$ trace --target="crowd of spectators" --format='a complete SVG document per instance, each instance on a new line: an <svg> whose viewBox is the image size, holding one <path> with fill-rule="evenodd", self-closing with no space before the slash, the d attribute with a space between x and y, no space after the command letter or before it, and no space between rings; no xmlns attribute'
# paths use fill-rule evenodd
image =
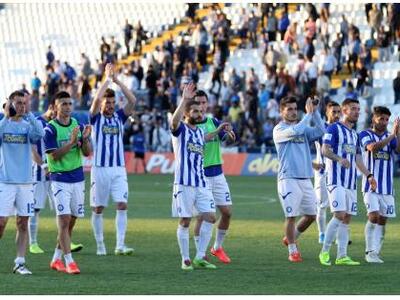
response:
<svg viewBox="0 0 400 300"><path fill-rule="evenodd" d="M371 37L361 41L359 26L348 21L346 15L341 16L339 32L329 34L330 16L329 4L304 4L307 15L304 20L293 20L286 4L263 3L258 5L251 5L229 18L218 5L211 5L211 13L201 19L196 18L196 4L189 4L187 29L176 36L171 36L153 51L142 54L142 46L148 37L139 20L134 27L127 19L121 29L123 38L121 43L114 37L103 37L100 43L99 56L95 64L82 52L80 65L73 66L59 59L50 45L47 52L46 78L40 79L35 72L31 81L32 111L45 111L48 100L59 90L67 90L75 100L75 109L87 111L99 82L102 78L105 64L113 63L133 53L142 55L143 59L135 59L131 63L122 65L118 76L135 94L139 100L135 114L126 122L124 143L129 147L137 142L136 136L140 137L147 151L167 152L172 150L168 127L168 118L179 102L183 85L190 81L198 83L202 72L206 72L211 77L211 86L206 89L210 103L210 113L218 118L232 123L237 133L238 138L236 145L241 152L273 151L272 129L279 120L279 101L288 94L297 96L299 109L303 110L307 97L315 96L321 99L322 109L332 94L331 81L334 74L348 74L348 79L344 84L346 88L346 97L365 97L372 105L372 71L373 67L372 48L377 46L379 62L390 60L392 46L400 42L400 4L365 4L368 23L371 29ZM259 76L254 68L239 72L225 68L231 54L232 41L239 41L235 47L241 49L257 48L263 51L262 61L265 69L264 76ZM295 56L294 68L287 68L287 61ZM400 99L400 85L397 81L396 104ZM117 102L124 101L122 94L117 91Z"/></svg>

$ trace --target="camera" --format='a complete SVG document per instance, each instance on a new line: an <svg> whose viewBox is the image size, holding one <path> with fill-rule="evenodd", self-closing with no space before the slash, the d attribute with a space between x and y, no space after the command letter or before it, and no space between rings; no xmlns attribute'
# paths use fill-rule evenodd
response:
<svg viewBox="0 0 400 300"><path fill-rule="evenodd" d="M13 103L12 102L9 108L9 116L12 117L16 115L16 111ZM5 109L6 103L3 104L3 109Z"/></svg>

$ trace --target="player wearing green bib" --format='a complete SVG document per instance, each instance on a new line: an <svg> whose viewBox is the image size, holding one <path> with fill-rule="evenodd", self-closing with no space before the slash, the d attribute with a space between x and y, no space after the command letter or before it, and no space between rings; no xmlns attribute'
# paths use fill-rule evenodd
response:
<svg viewBox="0 0 400 300"><path fill-rule="evenodd" d="M236 138L231 126L226 131L222 131L219 135L214 137L214 139L207 141L204 147L204 170L208 187L213 193L214 200L221 214L221 217L219 221L214 244L210 251L212 255L217 257L222 263L230 263L231 260L224 250L222 246L224 239L229 227L231 215L231 204L232 206L230 191L222 169L223 162L220 145L222 141L234 142ZM221 123L221 122L214 118L206 116L208 105L208 98L206 93L199 89L196 94L195 100L199 102L203 113L203 121L196 125L203 130L205 134L215 131ZM196 245L198 240L201 223L202 221L199 216L195 228L195 239Z"/></svg>
<svg viewBox="0 0 400 300"><path fill-rule="evenodd" d="M90 155L92 148L90 139L91 127L79 124L76 119L71 117L72 110L72 101L71 97L67 92L61 91L55 95L56 118L50 121L45 130L44 143L51 183L51 187L54 197L58 226L58 237L57 246L50 267L58 271L73 274L79 274L80 270L74 261L71 254L71 234L77 217L83 217L84 213L84 176L82 164L82 154L86 156ZM66 267L64 265L61 258L64 252Z"/></svg>

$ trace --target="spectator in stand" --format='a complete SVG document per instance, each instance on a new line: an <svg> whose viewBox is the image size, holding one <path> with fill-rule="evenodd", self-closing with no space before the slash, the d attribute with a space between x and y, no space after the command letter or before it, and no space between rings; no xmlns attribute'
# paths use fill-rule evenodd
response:
<svg viewBox="0 0 400 300"><path fill-rule="evenodd" d="M381 11L378 8L377 4L372 4L372 8L368 13L368 21L369 25L371 28L371 39L375 40L374 33L379 31L383 19L383 15Z"/></svg>
<svg viewBox="0 0 400 300"><path fill-rule="evenodd" d="M265 119L265 113L267 108L268 102L271 96L271 94L269 90L267 90L265 84L260 84L260 86L258 94L258 98L259 102L258 105L260 109L259 110L258 119L263 120Z"/></svg>
<svg viewBox="0 0 400 300"><path fill-rule="evenodd" d="M378 52L378 57L379 61L383 62L386 61L390 61L390 34L387 30L386 32L384 26L379 27L377 42Z"/></svg>
<svg viewBox="0 0 400 300"><path fill-rule="evenodd" d="M249 38L251 45L252 48L254 48L258 47L257 38L257 31L259 19L255 14L252 10L250 17L248 21L249 33Z"/></svg>
<svg viewBox="0 0 400 300"><path fill-rule="evenodd" d="M347 20L345 15L343 13L342 15L342 20L340 23L340 32L342 39L342 45L348 45L349 29L349 24Z"/></svg>
<svg viewBox="0 0 400 300"><path fill-rule="evenodd" d="M319 29L321 40L322 44L323 42L324 47L328 47L329 43L329 36L330 38L329 31L329 22L328 17L326 14L326 10L322 10L320 16L320 24Z"/></svg>
<svg viewBox="0 0 400 300"><path fill-rule="evenodd" d="M135 48L135 52L138 52L140 56L142 53L142 41L146 42L147 38L146 32L145 31L142 25L140 19L137 24L135 29L136 37Z"/></svg>
<svg viewBox="0 0 400 300"><path fill-rule="evenodd" d="M80 83L78 90L79 105L79 109L84 110L89 110L91 104L92 98L92 89L87 76L83 76L79 79Z"/></svg>
<svg viewBox="0 0 400 300"><path fill-rule="evenodd" d="M329 80L331 80L332 76L333 73L336 67L337 63L335 56L331 54L329 48L323 48L320 55L319 60L319 70L323 71L324 74L328 76Z"/></svg>
<svg viewBox="0 0 400 300"><path fill-rule="evenodd" d="M68 81L74 81L77 75L75 70L71 65L70 66L68 62L65 62L64 65L65 65L65 69L64 73L66 76Z"/></svg>
<svg viewBox="0 0 400 300"><path fill-rule="evenodd" d="M239 104L240 99L239 96L235 95L231 97L231 105L228 112L229 122L231 122L234 128L238 127L241 115L243 112Z"/></svg>
<svg viewBox="0 0 400 300"><path fill-rule="evenodd" d="M395 104L399 104L400 102L400 70L397 74L397 76L393 81L393 87L395 98Z"/></svg>
<svg viewBox="0 0 400 300"><path fill-rule="evenodd" d="M47 65L45 66L52 66L52 65L55 60L55 56L52 50L52 46L50 44L48 47L48 50L46 54Z"/></svg>
<svg viewBox="0 0 400 300"><path fill-rule="evenodd" d="M101 37L101 42L102 40L100 47L100 57L102 62L106 64L108 62L106 62L110 53L110 45L106 42L105 37Z"/></svg>
<svg viewBox="0 0 400 300"><path fill-rule="evenodd" d="M268 14L266 29L266 31L268 35L268 41L271 42L276 41L276 33L278 29L278 22L275 16L275 12L273 11L269 11ZM262 26L263 28L263 23Z"/></svg>
<svg viewBox="0 0 400 300"><path fill-rule="evenodd" d="M132 38L133 32L133 27L129 22L127 18L125 21L125 24L123 29L125 48L126 46L126 56L129 56L131 52L130 51L130 43Z"/></svg>
<svg viewBox="0 0 400 300"><path fill-rule="evenodd" d="M151 147L153 151L158 153L169 152L171 151L171 140L170 135L167 130L162 127L162 124L163 120L161 116L157 116L156 119L155 126L152 133L152 147Z"/></svg>
<svg viewBox="0 0 400 300"><path fill-rule="evenodd" d="M207 52L209 47L208 42L208 34L206 29L202 23L203 22L199 22L196 28L197 36L196 42L197 48L197 59L201 67L201 72L202 72L206 71L207 61Z"/></svg>
<svg viewBox="0 0 400 300"><path fill-rule="evenodd" d="M133 73L136 78L137 78L138 82L138 89L142 88L141 87L141 83L144 77L144 71L142 66L141 65L140 59L133 61L134 68L133 66Z"/></svg>
<svg viewBox="0 0 400 300"><path fill-rule="evenodd" d="M336 34L336 38L333 42L332 47L333 55L335 56L337 63L336 70L336 74L337 74L341 71L342 67L342 59L341 57L343 44L343 40L340 33L338 33Z"/></svg>
<svg viewBox="0 0 400 300"><path fill-rule="evenodd" d="M151 111L153 109L155 96L157 92L157 76L154 70L152 65L150 65L147 72L145 82L146 80L146 88L148 89L149 93L149 105Z"/></svg>
<svg viewBox="0 0 400 300"><path fill-rule="evenodd" d="M315 89L316 88L318 73L318 68L315 62L313 62L310 58L306 57L305 70L310 83L310 87L311 89Z"/></svg>
<svg viewBox="0 0 400 300"><path fill-rule="evenodd" d="M288 10L284 9L278 22L278 29L280 33L281 39L282 41L284 36L284 35L290 24L290 22L287 11Z"/></svg>
<svg viewBox="0 0 400 300"><path fill-rule="evenodd" d="M278 102L279 103L281 99L288 95L288 94L290 90L289 83L288 85L287 79L285 76L281 76L279 77L278 78L278 84L275 91L275 98Z"/></svg>
<svg viewBox="0 0 400 300"><path fill-rule="evenodd" d="M346 89L345 99L352 99L356 100L358 99L358 95L357 91L354 90L354 87L351 81L348 81Z"/></svg>
<svg viewBox="0 0 400 300"><path fill-rule="evenodd" d="M275 50L273 45L269 45L269 47L267 53L265 57L265 62L268 67L273 70L275 70L277 66L277 64L280 58L281 54L277 51Z"/></svg>
<svg viewBox="0 0 400 300"><path fill-rule="evenodd" d="M81 61L79 65L80 69L80 75L82 75L88 77L93 73L93 69L91 67L91 63L89 58L85 53L81 53Z"/></svg>
<svg viewBox="0 0 400 300"><path fill-rule="evenodd" d="M110 50L113 60L114 63L118 61L119 57L118 53L121 48L121 47L120 43L116 40L114 36L111 36ZM128 42L128 46L129 48L129 44Z"/></svg>
<svg viewBox="0 0 400 300"><path fill-rule="evenodd" d="M275 125L275 123L273 119L268 118L264 123L262 126L263 133L262 138L262 142L267 146L273 146L273 129Z"/></svg>
<svg viewBox="0 0 400 300"><path fill-rule="evenodd" d="M146 143L145 138L143 131L143 127L139 124L134 123L132 127L133 129L133 134L130 139L130 142L132 146L132 151L134 152L133 167L135 173L139 173L138 170L139 160L145 173L147 173L145 159L145 154L146 150L145 143Z"/></svg>
<svg viewBox="0 0 400 300"><path fill-rule="evenodd" d="M98 84L98 83L102 81L102 78L104 70L104 65L101 60L97 59L96 58L96 63L97 67L94 73L95 73L96 80L95 83L95 88L97 88Z"/></svg>
<svg viewBox="0 0 400 300"><path fill-rule="evenodd" d="M285 52L289 53L293 53L298 50L297 37L297 22L295 22L289 26L284 36L284 40L285 46L289 50Z"/></svg>
<svg viewBox="0 0 400 300"><path fill-rule="evenodd" d="M311 41L315 39L316 35L316 23L312 17L309 17L307 21L305 23L304 29L306 38L311 40Z"/></svg>
<svg viewBox="0 0 400 300"><path fill-rule="evenodd" d="M361 51L361 43L360 38L356 36L356 32L350 32L350 37L348 47L348 58L347 65L350 73L351 75L353 71L355 71L360 53ZM351 67L351 63L353 63L353 68Z"/></svg>
<svg viewBox="0 0 400 300"><path fill-rule="evenodd" d="M305 43L302 51L304 54L307 59L312 60L315 54L315 48L312 39L308 37L305 38Z"/></svg>
<svg viewBox="0 0 400 300"><path fill-rule="evenodd" d="M41 85L41 81L39 77L37 75L37 71L34 71L33 78L31 80L31 87L32 93L36 91L37 92L39 92Z"/></svg>
<svg viewBox="0 0 400 300"><path fill-rule="evenodd" d="M329 78L326 73L322 70L320 70L319 73L319 75L317 79L317 92L320 100L321 99L324 97L324 95L329 93L331 87L331 83Z"/></svg>

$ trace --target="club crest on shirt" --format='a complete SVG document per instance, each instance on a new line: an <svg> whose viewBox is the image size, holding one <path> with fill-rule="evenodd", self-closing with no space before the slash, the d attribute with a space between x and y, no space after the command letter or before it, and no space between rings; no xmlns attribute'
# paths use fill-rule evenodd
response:
<svg viewBox="0 0 400 300"><path fill-rule="evenodd" d="M118 126L108 125L104 124L102 127L102 133L105 134L114 135L118 135L119 133L119 128Z"/></svg>
<svg viewBox="0 0 400 300"><path fill-rule="evenodd" d="M343 146L342 147L345 153L355 155L356 153L356 149L355 145L351 144L343 144Z"/></svg>
<svg viewBox="0 0 400 300"><path fill-rule="evenodd" d="M21 144L26 144L27 142L27 134L20 134L4 133L3 136L3 141L4 143Z"/></svg>

